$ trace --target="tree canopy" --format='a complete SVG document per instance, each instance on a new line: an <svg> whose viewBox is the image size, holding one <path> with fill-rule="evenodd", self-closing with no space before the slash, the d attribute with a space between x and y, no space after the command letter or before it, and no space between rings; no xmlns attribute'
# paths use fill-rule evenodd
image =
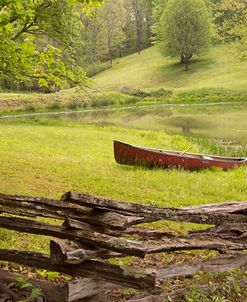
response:
<svg viewBox="0 0 247 302"><path fill-rule="evenodd" d="M36 80L39 86L54 87L65 87L69 83L79 84L85 81L85 75L82 69L77 67L74 61L73 56L69 56L68 60L63 60L63 48L68 50L71 43L71 39L75 38L78 32L77 28L78 22L78 6L82 9L89 11L93 6L100 4L101 0L83 0L79 1L71 0L28 0L24 1L20 0L0 0L0 74L14 78L15 80L32 81ZM64 47L59 47L63 44Z"/></svg>
<svg viewBox="0 0 247 302"><path fill-rule="evenodd" d="M210 26L211 28L210 20L207 8L203 0L169 0L161 17L158 32L158 42L160 49L164 55L172 57L180 57L185 64L187 70L188 68L188 64L193 55L201 52L209 45L210 39Z"/></svg>

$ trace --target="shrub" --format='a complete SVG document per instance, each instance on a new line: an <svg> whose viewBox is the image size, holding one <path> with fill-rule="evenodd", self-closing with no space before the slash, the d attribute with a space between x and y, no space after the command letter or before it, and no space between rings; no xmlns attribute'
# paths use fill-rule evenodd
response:
<svg viewBox="0 0 247 302"><path fill-rule="evenodd" d="M48 109L53 110L57 110L61 108L60 104L59 103L54 101L55 102L53 102L47 106Z"/></svg>
<svg viewBox="0 0 247 302"><path fill-rule="evenodd" d="M120 88L119 87L119 91L124 94L138 97L143 98L152 97L156 98L155 97L159 98L160 97L164 98L171 97L172 95L172 91L168 89L164 88L160 88L156 90L152 89L152 90L145 89L147 90L142 90L137 88L133 88L124 86Z"/></svg>
<svg viewBox="0 0 247 302"><path fill-rule="evenodd" d="M109 64L111 63L106 62L104 63L102 63L92 64L86 67L85 66L86 73L88 77L92 77L97 74L104 71L109 69L113 67Z"/></svg>
<svg viewBox="0 0 247 302"><path fill-rule="evenodd" d="M181 103L210 103L217 102L215 103L222 102L242 102L247 101L247 94L245 93L237 92L233 90L230 90L222 88L202 88L204 89L199 89L181 92L175 97L173 98L174 102Z"/></svg>

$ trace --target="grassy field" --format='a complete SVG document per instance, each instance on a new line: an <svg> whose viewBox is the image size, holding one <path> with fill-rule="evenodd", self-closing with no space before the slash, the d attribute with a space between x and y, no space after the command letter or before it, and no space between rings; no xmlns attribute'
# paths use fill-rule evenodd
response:
<svg viewBox="0 0 247 302"><path fill-rule="evenodd" d="M191 151L198 151L200 147L188 141L180 135L170 136L160 131L148 131L111 127L83 125L79 123L56 121L0 121L0 164L1 168L0 181L0 192L4 193L43 196L58 198L67 191L76 190L115 199L127 201L133 201L162 206L167 205L177 207L208 203L246 200L247 194L246 170L242 168L236 169L226 172L215 170L196 172L191 172L180 170L155 170L119 165L114 161L112 143L112 139L118 139L136 144L157 147L185 150L188 146L192 147ZM36 236L26 235L16 236L16 233L2 230L0 234L0 247L4 248L16 246L23 249L35 248L41 250L48 251L48 242ZM183 230L189 226L181 224L177 226L178 230ZM166 227L166 222L162 226Z"/></svg>
<svg viewBox="0 0 247 302"><path fill-rule="evenodd" d="M113 157L112 140L117 139L130 142L134 144L183 150L190 146L192 147L191 151L198 151L198 146L192 145L184 138L178 135L174 136L169 136L162 132L156 131L148 131L84 125L77 123L68 123L56 121L24 121L16 122L0 122L0 156L1 172L0 191L7 193L28 194L58 197L66 191L73 189L100 195L107 197L132 201L145 202L157 205L186 206L200 203L219 202L234 200L244 200L247 196L246 170L238 169L227 172L215 171L192 172L173 170L150 170L142 168L116 165Z"/></svg>

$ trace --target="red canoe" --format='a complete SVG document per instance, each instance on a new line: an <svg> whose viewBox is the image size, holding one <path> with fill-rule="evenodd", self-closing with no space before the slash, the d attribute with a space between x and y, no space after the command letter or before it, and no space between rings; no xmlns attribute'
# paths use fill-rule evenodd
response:
<svg viewBox="0 0 247 302"><path fill-rule="evenodd" d="M119 164L144 166L148 167L165 168L173 167L186 169L193 170L205 169L214 167L218 167L225 170L247 164L247 158L224 157L211 155L197 154L184 152L164 150L134 146L123 142L118 141L114 141L114 153L115 159Z"/></svg>

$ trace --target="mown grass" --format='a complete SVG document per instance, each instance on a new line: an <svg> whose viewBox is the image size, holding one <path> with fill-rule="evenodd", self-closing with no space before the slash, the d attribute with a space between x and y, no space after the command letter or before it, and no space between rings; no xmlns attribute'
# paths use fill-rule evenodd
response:
<svg viewBox="0 0 247 302"><path fill-rule="evenodd" d="M160 131L148 131L110 127L85 125L73 122L52 121L37 121L1 121L0 126L0 192L4 193L43 196L58 198L65 192L71 190L76 190L119 200L132 201L161 206L167 205L177 207L208 203L246 200L247 194L246 168L235 169L227 172L219 170L192 172L172 169L164 170L151 170L143 168L118 165L114 160L113 155L112 140L117 139L140 145L155 147L184 150L191 146L191 151L197 152L200 148L180 135L170 136ZM41 250L45 250L49 248L44 241L34 236L27 235L17 236L15 232L8 232L2 230L0 234L0 246L5 247L17 245L27 249L34 244ZM187 225L179 225L178 229L182 230L187 229Z"/></svg>
<svg viewBox="0 0 247 302"><path fill-rule="evenodd" d="M239 91L246 91L247 82L246 73L247 61L238 61L235 57L235 51L228 45L224 46L214 46L206 53L202 56L194 58L191 62L190 70L187 72L184 71L184 66L180 65L177 60L173 60L165 58L161 55L156 47L152 47L143 51L141 54L135 54L116 60L112 69L103 72L93 77L99 90L117 90L123 86L135 87L140 89L147 88L155 88L164 87L180 91L186 90L206 88L220 88L231 89Z"/></svg>

